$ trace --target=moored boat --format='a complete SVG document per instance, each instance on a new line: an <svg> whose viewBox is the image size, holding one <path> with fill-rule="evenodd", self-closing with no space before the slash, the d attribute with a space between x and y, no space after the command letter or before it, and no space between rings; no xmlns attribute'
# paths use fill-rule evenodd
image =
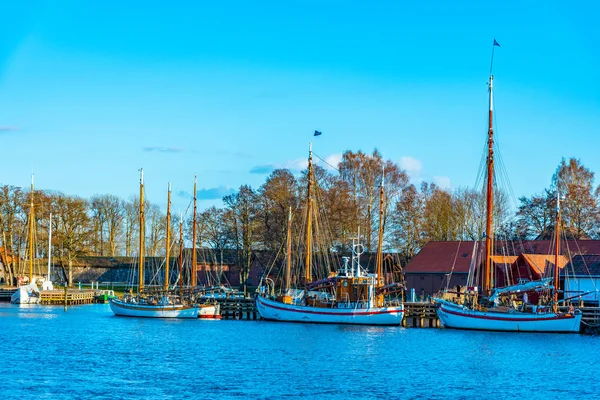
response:
<svg viewBox="0 0 600 400"><path fill-rule="evenodd" d="M18 287L15 293L13 293L10 300L12 304L36 304L40 303L41 298L39 289L35 283L28 284Z"/></svg>
<svg viewBox="0 0 600 400"><path fill-rule="evenodd" d="M287 241L287 259L285 271L284 286L277 294L274 281L265 276L255 300L257 309L261 317L266 320L292 322L369 325L400 325L404 315L404 307L402 301L397 300L393 303L388 300L386 305L386 293L389 297L394 291L390 285L384 286L381 251L383 238L383 206L384 184L382 177L380 196L380 216L378 254L375 273L370 273L360 265L360 257L363 252L363 247L360 243L360 233L352 240L352 257L343 257L344 263L343 267L331 273L324 279L312 281L312 248L311 207L313 203L311 195L312 183L312 147L309 153L308 173L306 233L305 253L304 286L296 289L291 288L291 232L292 214L290 209L288 218Z"/></svg>
<svg viewBox="0 0 600 400"><path fill-rule="evenodd" d="M437 313L443 326L449 328L493 331L579 333L582 317L582 312L571 307L559 307L558 291L559 287L560 225L560 199L557 194L557 202L554 249L554 263L547 265L545 273L553 277L537 281L521 283L497 288L492 276L492 257L495 237L494 222L495 175L494 168L495 159L494 150L493 107L493 76L490 68L489 85L489 110L486 169L486 210L485 253L483 260L477 260L476 255L469 271L469 282L474 275L478 277L475 281L476 286L468 288L464 293L457 291L454 302L444 298L434 298L438 306ZM527 304L527 292L539 298L538 305ZM517 304L518 296L522 296L521 304ZM499 44L494 40L492 50Z"/></svg>
<svg viewBox="0 0 600 400"><path fill-rule="evenodd" d="M400 325L404 315L404 307L402 303L394 305L384 305L382 291L377 289L378 275L366 272L359 263L361 245L354 239L352 262L349 266L349 259L345 257L345 264L343 269L332 274L329 278L315 282L307 286L306 290L287 290L283 295L277 296L269 295L270 287L266 284L256 298L256 305L259 313L263 319L275 321L320 323L373 325Z"/></svg>
<svg viewBox="0 0 600 400"><path fill-rule="evenodd" d="M220 304L197 304L198 312L198 318L205 319L214 319L219 320L221 319L220 308Z"/></svg>
<svg viewBox="0 0 600 400"><path fill-rule="evenodd" d="M33 267L34 251L34 243L33 243L35 219L34 214L34 177L32 173L31 181L30 204L28 219L28 224L29 228L27 241L29 266L28 284L19 286L16 292L11 295L11 304L38 304L41 300L40 291L36 283L36 278L34 275ZM48 275L48 281L50 278Z"/></svg>
<svg viewBox="0 0 600 400"><path fill-rule="evenodd" d="M164 297L156 302L149 301L148 298L130 297L125 297L122 299L110 299L110 307L113 313L118 316L157 318L198 318L199 312L198 307L181 304L173 304L169 297Z"/></svg>
<svg viewBox="0 0 600 400"><path fill-rule="evenodd" d="M444 327L460 329L523 332L574 333L579 332L582 316L581 312L563 313L557 313L545 308L537 308L528 313L511 308L500 308L478 309L466 307L446 300L436 299L438 306L438 316Z"/></svg>
<svg viewBox="0 0 600 400"><path fill-rule="evenodd" d="M170 295L168 291L169 285L169 273L170 221L170 201L171 188L169 184L168 197L167 226L167 235L166 244L167 248L164 285L165 289L163 293L158 293L144 292L144 260L145 238L144 192L143 170L140 171L140 209L139 218L140 224L139 260L138 279L138 292L135 296L130 293L125 294L122 299L110 299L110 307L113 313L117 316L142 317L153 318L198 318L199 310L197 306L193 305L189 299L184 299L180 288L179 295Z"/></svg>

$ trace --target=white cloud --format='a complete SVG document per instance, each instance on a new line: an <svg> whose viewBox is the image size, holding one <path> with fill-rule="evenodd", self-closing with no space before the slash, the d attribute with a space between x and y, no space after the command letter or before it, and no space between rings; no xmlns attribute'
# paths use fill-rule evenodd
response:
<svg viewBox="0 0 600 400"><path fill-rule="evenodd" d="M411 179L419 179L423 168L421 161L415 158L409 156L405 156L400 158L399 163L400 167L405 170Z"/></svg>
<svg viewBox="0 0 600 400"><path fill-rule="evenodd" d="M267 164L254 166L250 171L251 173L260 174L267 174L276 169L287 169L295 173L305 170L308 166L308 160L305 158L298 158L300 159L289 160L282 163ZM338 154L332 154L324 158L325 163L317 157L313 158L315 164L318 164L327 169L331 169L327 164L337 169L342 159L342 153Z"/></svg>
<svg viewBox="0 0 600 400"><path fill-rule="evenodd" d="M277 169L287 169L293 172L298 172L307 168L309 162L305 159L298 159L294 160L290 160L283 163L268 164L258 165L251 168L250 173L257 174L268 174Z"/></svg>
<svg viewBox="0 0 600 400"><path fill-rule="evenodd" d="M343 154L339 153L337 154L333 154L328 156L324 158L325 162L330 165L329 166L325 166L323 167L330 168L332 167L338 169L340 163L342 159L342 155Z"/></svg>
<svg viewBox="0 0 600 400"><path fill-rule="evenodd" d="M308 166L308 160L306 159L301 158L299 159L291 160L284 162L281 166L281 168L285 168L290 170L293 171L300 171L306 169Z"/></svg>
<svg viewBox="0 0 600 400"><path fill-rule="evenodd" d="M451 180L449 177L445 176L433 176L433 182L438 186L443 189L450 189L451 187Z"/></svg>

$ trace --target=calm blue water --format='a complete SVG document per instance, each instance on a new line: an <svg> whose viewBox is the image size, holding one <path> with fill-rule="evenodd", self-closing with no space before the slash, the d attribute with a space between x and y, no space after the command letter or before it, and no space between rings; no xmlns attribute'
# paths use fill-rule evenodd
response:
<svg viewBox="0 0 600 400"><path fill-rule="evenodd" d="M0 305L0 399L115 398L192 398L205 399L250 398L283 399L299 397L319 399L380 398L509 398L525 396L529 398L600 398L600 384L596 377L600 364L600 338L576 335L483 333L433 329L415 329L291 324L254 321L221 321L141 319L114 317L107 305L76 306L66 312L60 307Z"/></svg>

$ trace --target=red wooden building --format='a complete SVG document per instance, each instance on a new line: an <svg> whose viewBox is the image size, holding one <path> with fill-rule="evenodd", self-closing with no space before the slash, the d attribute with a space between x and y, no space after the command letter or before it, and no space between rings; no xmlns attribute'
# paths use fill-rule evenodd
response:
<svg viewBox="0 0 600 400"><path fill-rule="evenodd" d="M404 272L408 289L414 288L417 295L431 295L443 289L466 285L470 265L473 259L473 254L477 254L477 260L482 260L485 249L481 243L476 244L472 241L433 241L425 245L421 250L404 268ZM548 268L553 268L554 264L553 247L553 241L547 240L525 241L516 244L507 242L496 242L494 253L492 257L492 278L496 286L500 287L526 280L540 279ZM600 240L570 240L561 242L561 255L558 268L562 268L567 264L569 255L594 254L600 254Z"/></svg>

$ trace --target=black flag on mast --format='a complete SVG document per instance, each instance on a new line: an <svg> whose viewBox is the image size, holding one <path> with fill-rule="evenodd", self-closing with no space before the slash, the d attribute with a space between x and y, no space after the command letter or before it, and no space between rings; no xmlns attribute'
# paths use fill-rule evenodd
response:
<svg viewBox="0 0 600 400"><path fill-rule="evenodd" d="M314 132L314 136L319 136L323 133L322 132L315 130Z"/></svg>
<svg viewBox="0 0 600 400"><path fill-rule="evenodd" d="M499 43L497 42L495 38L494 37L493 46L496 46L501 47Z"/></svg>

